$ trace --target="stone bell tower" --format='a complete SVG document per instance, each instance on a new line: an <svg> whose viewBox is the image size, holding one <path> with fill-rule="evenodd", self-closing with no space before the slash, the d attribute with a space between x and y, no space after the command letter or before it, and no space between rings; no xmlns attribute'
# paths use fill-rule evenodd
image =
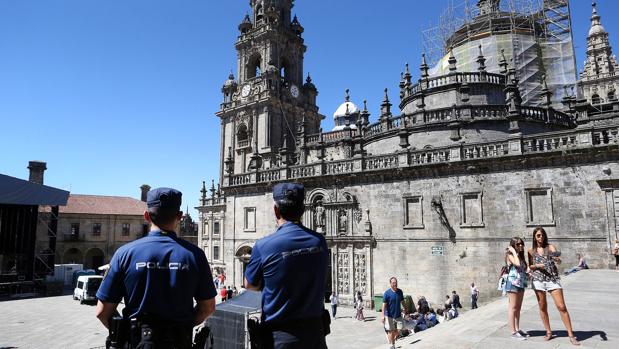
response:
<svg viewBox="0 0 619 349"><path fill-rule="evenodd" d="M215 114L221 119L221 170L222 186L226 186L233 175L257 171L296 161L294 156L281 156L281 154L293 154L303 135L318 133L323 116L319 114L316 99L318 92L309 75L304 74L303 63L306 50L302 36L304 30L296 16L292 17L293 0L250 0L251 14L246 15L238 27L240 33L236 43L238 80L232 72L222 88L223 98L220 111Z"/></svg>

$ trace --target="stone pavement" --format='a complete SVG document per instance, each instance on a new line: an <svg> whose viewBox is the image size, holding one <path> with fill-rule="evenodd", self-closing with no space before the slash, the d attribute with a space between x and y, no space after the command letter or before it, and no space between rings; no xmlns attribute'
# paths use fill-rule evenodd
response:
<svg viewBox="0 0 619 349"><path fill-rule="evenodd" d="M553 331L558 337L548 342L543 341L545 331L540 319L535 296L532 290L527 289L521 313L521 328L532 335L528 341L516 341L510 338L510 331L507 324L507 298L502 298L473 311L469 311L458 318L430 329L399 340L396 344L397 348L438 348L445 349L468 348L572 348L553 301L549 299L549 314ZM575 334L582 342L581 348L619 348L619 273L609 270L585 270L562 279L567 308L570 313ZM373 348L386 349L386 343Z"/></svg>
<svg viewBox="0 0 619 349"><path fill-rule="evenodd" d="M81 305L69 296L53 297L0 302L0 348L40 349L69 348L83 349L102 348L107 332L94 316L94 305ZM507 300L503 298L487 304L474 311L465 312L458 318L423 332L398 340L397 348L543 348L570 348L569 343L557 312L551 300L549 306L551 324L559 337L549 342L543 342L544 330L539 317L533 291L527 290L522 311L522 327L533 335L527 342L517 342L510 339L507 327ZM564 279L566 302L571 314L574 327L585 348L619 348L619 300L619 273L613 271L589 270L579 272ZM352 318L354 310L350 308L338 307L338 317L332 323L332 334L326 338L330 349L349 348L359 349L368 348L386 349L386 340L378 312L369 309L365 310L366 322L360 322Z"/></svg>

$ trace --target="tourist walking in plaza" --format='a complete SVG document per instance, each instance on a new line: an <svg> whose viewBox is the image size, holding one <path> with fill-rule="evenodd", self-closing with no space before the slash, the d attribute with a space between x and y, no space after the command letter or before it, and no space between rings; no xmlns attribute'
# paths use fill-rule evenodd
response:
<svg viewBox="0 0 619 349"><path fill-rule="evenodd" d="M355 318L359 321L364 321L365 319L363 313L363 308L364 308L363 304L363 300L360 290L356 292L355 300L355 304L356 314Z"/></svg>
<svg viewBox="0 0 619 349"><path fill-rule="evenodd" d="M613 250L612 252L615 257L616 265L616 271L618 271L619 273L619 239L617 239L613 248Z"/></svg>
<svg viewBox="0 0 619 349"><path fill-rule="evenodd" d="M398 335L397 323L402 321L402 308L405 308L403 292L397 287L398 283L397 278L391 277L389 281L391 287L385 291L383 297L383 301L381 313L381 320L384 326L386 332L388 343L388 347L391 349L395 349L395 342Z"/></svg>
<svg viewBox="0 0 619 349"><path fill-rule="evenodd" d="M338 304L338 297L336 292L334 291L333 291L330 297L331 308L332 312L332 318L335 319L336 317L337 308Z"/></svg>
<svg viewBox="0 0 619 349"><path fill-rule="evenodd" d="M506 253L506 262L509 271L507 280L505 286L505 290L509 296L508 317L508 321L513 339L522 340L526 340L529 335L520 329L520 313L524 295L524 291L527 286L527 265L525 261L524 247L524 243L522 239L518 237L513 237L511 241Z"/></svg>
<svg viewBox="0 0 619 349"><path fill-rule="evenodd" d="M546 330L546 335L543 340L550 341L553 337L547 310L547 301L546 292L550 293L559 312L569 337L570 342L574 345L580 345L573 332L570 316L566 307L558 269L556 264L560 262L560 258L561 252L553 245L548 243L548 238L545 230L541 227L536 227L533 232L533 239L532 248L528 250L529 266L532 272L532 280L539 307L541 319Z"/></svg>
<svg viewBox="0 0 619 349"><path fill-rule="evenodd" d="M479 293L479 291L475 284L476 283L471 283L470 289L471 291L471 309L476 309L478 308L477 304Z"/></svg>
<svg viewBox="0 0 619 349"><path fill-rule="evenodd" d="M223 286L220 291L220 293L221 301L224 302L227 300L227 294L228 296L227 287L225 286Z"/></svg>

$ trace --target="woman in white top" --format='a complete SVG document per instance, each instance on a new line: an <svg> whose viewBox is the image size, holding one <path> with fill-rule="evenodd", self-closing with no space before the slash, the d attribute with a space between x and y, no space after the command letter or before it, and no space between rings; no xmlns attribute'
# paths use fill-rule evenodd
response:
<svg viewBox="0 0 619 349"><path fill-rule="evenodd" d="M613 248L613 255L615 256L616 262L616 269L619 273L619 239L617 239L615 244Z"/></svg>

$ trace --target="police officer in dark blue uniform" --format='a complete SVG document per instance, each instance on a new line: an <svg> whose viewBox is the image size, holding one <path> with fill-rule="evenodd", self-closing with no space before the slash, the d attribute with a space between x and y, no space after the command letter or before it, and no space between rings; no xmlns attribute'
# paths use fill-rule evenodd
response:
<svg viewBox="0 0 619 349"><path fill-rule="evenodd" d="M325 284L328 256L327 244L324 236L303 226L300 220L304 211L304 201L305 191L303 185L291 183L276 184L273 189L274 213L279 226L275 233L257 241L253 249L245 274L245 287L262 291L262 325L266 346L278 349L298 348L319 349L326 348L325 336L328 332L329 313L326 313L326 324L324 319L325 311L324 306Z"/></svg>
<svg viewBox="0 0 619 349"><path fill-rule="evenodd" d="M110 268L97 293L97 317L107 327L120 301L124 299L123 319L130 329L125 328L123 332L130 333L122 347L133 348L137 346L172 349L191 348L193 327L200 324L214 312L216 291L213 283L210 269L204 252L196 246L177 237L175 230L182 217L181 206L181 192L168 188L156 188L147 193L147 210L143 216L151 225L149 235L118 248L110 263Z"/></svg>

